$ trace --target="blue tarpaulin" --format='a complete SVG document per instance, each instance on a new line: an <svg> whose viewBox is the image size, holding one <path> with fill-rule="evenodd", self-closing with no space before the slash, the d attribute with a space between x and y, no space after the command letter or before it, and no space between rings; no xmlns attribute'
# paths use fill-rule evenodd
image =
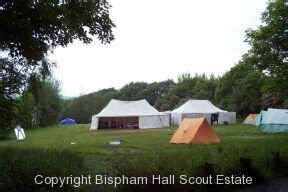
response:
<svg viewBox="0 0 288 192"><path fill-rule="evenodd" d="M71 125L76 124L76 121L75 120L70 118L67 118L60 121L61 126L62 125Z"/></svg>

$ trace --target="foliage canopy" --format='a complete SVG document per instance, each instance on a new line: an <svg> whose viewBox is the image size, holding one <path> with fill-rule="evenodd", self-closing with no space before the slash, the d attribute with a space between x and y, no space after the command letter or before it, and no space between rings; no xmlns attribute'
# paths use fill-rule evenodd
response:
<svg viewBox="0 0 288 192"><path fill-rule="evenodd" d="M53 49L57 46L65 46L77 39L85 43L90 43L93 39L88 35L95 36L103 43L110 43L110 41L114 39L112 32L112 28L115 26L109 16L109 4L105 1L98 0L84 1L79 1L73 0L69 1L57 0L46 1L30 0L16 0L12 1L2 0L0 3L0 50L4 51L8 51L11 57L24 58L31 62L36 62L42 60L49 49Z"/></svg>

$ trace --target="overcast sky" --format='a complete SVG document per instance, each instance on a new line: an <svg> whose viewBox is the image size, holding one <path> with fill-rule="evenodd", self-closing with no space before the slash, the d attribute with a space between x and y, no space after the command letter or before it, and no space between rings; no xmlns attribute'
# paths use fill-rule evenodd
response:
<svg viewBox="0 0 288 192"><path fill-rule="evenodd" d="M261 0L208 0L204 1L188 0L107 0L112 6L110 11L112 19L117 27L113 29L116 39L107 45L102 45L96 39L90 44L76 42L65 48L56 48L50 58L58 63L55 72L56 77L62 82L62 96L77 96L81 93L84 94L111 87L119 88L132 81L139 81L152 82L165 80L169 78L176 80L180 74L188 72L192 74L201 73L221 75L231 68L250 47L244 41L245 31L249 28L255 28L261 24L260 20L261 14L265 9L267 1Z"/></svg>

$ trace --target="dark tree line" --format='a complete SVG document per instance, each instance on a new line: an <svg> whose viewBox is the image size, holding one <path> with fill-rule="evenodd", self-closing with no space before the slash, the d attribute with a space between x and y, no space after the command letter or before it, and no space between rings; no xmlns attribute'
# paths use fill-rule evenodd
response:
<svg viewBox="0 0 288 192"><path fill-rule="evenodd" d="M117 90L113 88L105 89L92 93L75 98L71 100L66 101L65 108L65 112L62 117L70 117L75 118L77 122L83 123L87 123L91 121L91 116L96 114L100 112L108 103L111 99L130 100L136 100L145 99L153 105L170 90L171 86L175 83L171 80L167 80L159 83L155 82L150 84L142 82L132 82L122 87L121 89Z"/></svg>
<svg viewBox="0 0 288 192"><path fill-rule="evenodd" d="M160 111L172 110L181 105L189 99L207 99L226 110L232 111L236 111L238 115L243 116L249 113L257 113L261 110L271 106L265 106L261 98L264 93L262 90L266 83L266 79L263 74L255 70L253 66L242 61L221 77L216 77L212 76L208 77L205 74L192 76L189 74L180 75L176 83L172 80L151 83L139 82L132 82L117 90L113 88L101 90L97 92L77 97L71 100L66 101L65 111L64 116L68 116L74 118L81 123L89 123L91 120L91 116L100 112L108 103L111 99L132 100L146 99L150 104ZM272 107L284 107L283 99Z"/></svg>
<svg viewBox="0 0 288 192"><path fill-rule="evenodd" d="M17 112L15 115L17 118L17 123L21 124L24 128L43 127L49 125L58 124L59 120L63 114L64 106L63 101L60 95L59 82L51 78L43 80L38 80L40 79L33 74L29 79L27 88L23 92L21 96L17 101Z"/></svg>

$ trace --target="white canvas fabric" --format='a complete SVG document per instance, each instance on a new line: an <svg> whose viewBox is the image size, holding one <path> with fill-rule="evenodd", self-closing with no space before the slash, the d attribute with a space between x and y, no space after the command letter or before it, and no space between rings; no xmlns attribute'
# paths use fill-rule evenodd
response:
<svg viewBox="0 0 288 192"><path fill-rule="evenodd" d="M219 113L218 122L220 124L224 124L224 122L226 122L230 124L232 123L236 123L236 113L234 112L228 112L219 108L215 106L208 100L190 100L188 101L178 108L172 111L171 112L171 124L176 125L180 125L180 124L184 118L198 118L205 117L206 119L210 124L211 120L211 114Z"/></svg>
<svg viewBox="0 0 288 192"><path fill-rule="evenodd" d="M227 112L215 106L208 100L193 100L191 99L178 108L172 111L171 113L201 113L205 114L210 113Z"/></svg>
<svg viewBox="0 0 288 192"><path fill-rule="evenodd" d="M219 115L218 119L219 123L220 124L224 124L226 122L229 124L235 124L236 122L236 112L220 112Z"/></svg>
<svg viewBox="0 0 288 192"><path fill-rule="evenodd" d="M97 116L106 117L115 117L140 116L144 116L159 115L159 112L145 100L133 101L124 101L112 99L108 104Z"/></svg>
<svg viewBox="0 0 288 192"><path fill-rule="evenodd" d="M94 130L98 129L99 117L97 115L93 115L95 116L92 116L92 118L90 130Z"/></svg>
<svg viewBox="0 0 288 192"><path fill-rule="evenodd" d="M157 128L166 127L170 126L169 121L169 115L158 115L156 116L143 116L139 117L139 128L143 129L152 128Z"/></svg>
<svg viewBox="0 0 288 192"><path fill-rule="evenodd" d="M139 117L139 127L140 129L145 128L157 128L162 127L169 126L169 115L165 114L162 114L152 106L145 100L131 101L123 101L112 99L104 109L98 114L93 116L92 119L91 126L90 130L97 130L98 128L99 121L99 117Z"/></svg>
<svg viewBox="0 0 288 192"><path fill-rule="evenodd" d="M261 130L262 132L273 133L288 132L288 109L277 109L269 108L263 117L263 118L260 124L261 124Z"/></svg>
<svg viewBox="0 0 288 192"><path fill-rule="evenodd" d="M24 129L22 128L21 128L18 124L14 130L15 135L17 140L24 140L26 136L25 135Z"/></svg>
<svg viewBox="0 0 288 192"><path fill-rule="evenodd" d="M269 108L266 113L261 122L261 124L284 124L288 125L288 109L277 109Z"/></svg>

